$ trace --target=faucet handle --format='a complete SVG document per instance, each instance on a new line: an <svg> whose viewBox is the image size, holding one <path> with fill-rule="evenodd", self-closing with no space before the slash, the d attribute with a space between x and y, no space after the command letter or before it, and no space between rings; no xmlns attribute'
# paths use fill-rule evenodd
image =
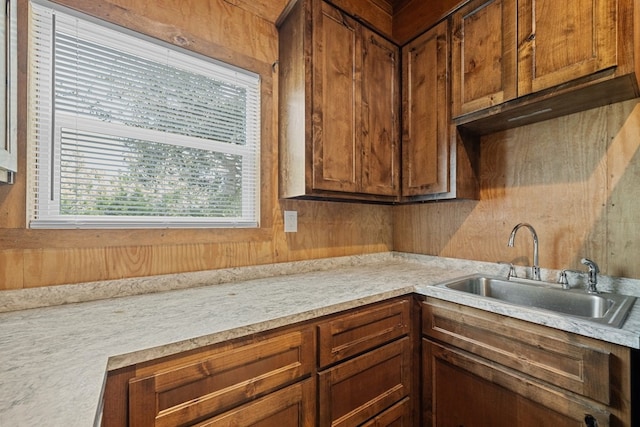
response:
<svg viewBox="0 0 640 427"><path fill-rule="evenodd" d="M567 274L567 270L565 269L564 269L560 272L558 280L558 284L562 285L562 288L565 289L569 289L570 287L568 280Z"/></svg>
<svg viewBox="0 0 640 427"><path fill-rule="evenodd" d="M583 274L584 272L576 270L570 269L562 269L560 273L558 279L558 284L562 285L563 290L564 289L569 289L572 287L571 286L568 279L568 274L566 273L570 273Z"/></svg>
<svg viewBox="0 0 640 427"><path fill-rule="evenodd" d="M513 263L502 261L497 262L500 264L508 265L509 267L509 269L507 275L507 280L509 280L512 278L517 278L516 270L515 269Z"/></svg>

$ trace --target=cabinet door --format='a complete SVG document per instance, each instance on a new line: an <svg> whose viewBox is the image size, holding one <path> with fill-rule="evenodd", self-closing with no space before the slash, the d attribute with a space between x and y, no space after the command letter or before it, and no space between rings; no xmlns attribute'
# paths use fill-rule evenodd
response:
<svg viewBox="0 0 640 427"><path fill-rule="evenodd" d="M455 117L496 105L515 98L517 94L517 56L516 52L517 36L517 0L473 0L452 15L452 98L452 113Z"/></svg>
<svg viewBox="0 0 640 427"><path fill-rule="evenodd" d="M518 4L518 50L518 96L546 89L615 66L617 62L616 42L617 38L617 0L573 0L569 2L553 0L520 0Z"/></svg>
<svg viewBox="0 0 640 427"><path fill-rule="evenodd" d="M313 189L344 192L358 192L361 157L359 147L361 104L360 90L362 65L360 25L355 21L336 9L321 1L314 1L313 6L313 98L312 134L313 154Z"/></svg>
<svg viewBox="0 0 640 427"><path fill-rule="evenodd" d="M195 425L195 427L233 427L237 426L250 427L313 427L315 422L315 394L314 383L312 379L308 379L302 382L292 385L252 402L208 420Z"/></svg>
<svg viewBox="0 0 640 427"><path fill-rule="evenodd" d="M577 399L556 389L534 381L486 360L454 348L442 346L425 339L423 343L423 399L425 422L426 426L503 427L584 427L586 419L593 419L598 427L608 427L610 423L610 414L600 405Z"/></svg>
<svg viewBox="0 0 640 427"><path fill-rule="evenodd" d="M432 338L470 352L532 377L606 404L617 398L611 392L617 388L614 384L615 376L615 366L612 362L612 352L606 345L585 337L575 336L568 339L567 334L552 330L546 327L445 301L431 300L423 304L423 333Z"/></svg>
<svg viewBox="0 0 640 427"><path fill-rule="evenodd" d="M362 76L362 122L361 137L362 149L361 193L393 196L399 194L399 170L400 166L399 121L400 98L399 77L400 62L399 49L396 45L363 27L362 32L363 63Z"/></svg>
<svg viewBox="0 0 640 427"><path fill-rule="evenodd" d="M344 427L359 425L379 414L387 408L410 395L411 359L411 349L409 337L405 337L326 370L318 373L319 427L336 426Z"/></svg>
<svg viewBox="0 0 640 427"><path fill-rule="evenodd" d="M410 196L443 193L449 191L449 98L448 94L449 80L449 56L448 21L444 21L404 47L403 54L403 196Z"/></svg>

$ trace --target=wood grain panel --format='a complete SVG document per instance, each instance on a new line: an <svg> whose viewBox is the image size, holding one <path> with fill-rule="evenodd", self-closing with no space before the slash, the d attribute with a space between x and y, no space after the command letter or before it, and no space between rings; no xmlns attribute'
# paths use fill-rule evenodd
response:
<svg viewBox="0 0 640 427"><path fill-rule="evenodd" d="M640 253L640 243L636 238L640 231L637 213L640 208L640 167L638 163L640 108L637 99L482 137L481 145L481 196L479 202L446 202L394 208L394 250L496 262L512 261L520 265L530 265L532 260L532 239L524 234L518 237L514 248L506 247L511 228L520 221L530 222L537 230L540 240L540 263L543 268L565 268L584 269L579 260L584 257L595 259L604 274L640 278L640 266L636 261Z"/></svg>
<svg viewBox="0 0 640 427"><path fill-rule="evenodd" d="M449 27L446 21L439 24L410 43L403 47L403 106L402 137L403 183L402 192L404 196L444 193L450 190L449 171L450 152L449 115Z"/></svg>
<svg viewBox="0 0 640 427"><path fill-rule="evenodd" d="M400 51L397 46L364 27L362 33L363 57L361 119L362 145L361 176L362 184L361 191L367 193L394 196L399 193L400 185L400 67Z"/></svg>
<svg viewBox="0 0 640 427"><path fill-rule="evenodd" d="M198 351L196 360L191 354L184 358L179 356L136 370L136 377L129 381L130 426L165 426L190 425L196 421L229 410L262 394L272 392L305 376L309 376L314 371L314 337L312 328L306 328L254 341L249 339L234 348L220 347L219 351ZM152 372L143 375L142 371Z"/></svg>
<svg viewBox="0 0 640 427"><path fill-rule="evenodd" d="M610 352L596 341L578 336L568 338L566 333L557 333L541 326L491 313L442 301L429 299L423 304L422 321L422 331L426 335L530 376L585 396L608 405L611 399L610 388L611 361Z"/></svg>
<svg viewBox="0 0 640 427"><path fill-rule="evenodd" d="M607 185L608 199L606 207L607 222L606 227L607 231L606 250L607 261L606 270L611 275L626 277L640 277L640 264L638 260L640 253L640 218L638 214L640 207L640 102L626 102L609 107L610 113L608 117L608 136L611 140L606 154L609 171Z"/></svg>
<svg viewBox="0 0 640 427"><path fill-rule="evenodd" d="M21 289L23 286L24 279L23 274L24 270L23 253L22 251L9 249L0 251L0 290Z"/></svg>
<svg viewBox="0 0 640 427"><path fill-rule="evenodd" d="M580 77L587 76L618 64L618 56L616 41L618 0L576 0L570 4L561 2L522 0L518 5L518 96L556 86Z"/></svg>
<svg viewBox="0 0 640 427"><path fill-rule="evenodd" d="M87 2L80 0L55 0L56 2L117 24L161 39L192 50L209 49L212 43L216 44L219 50L232 58L238 55L243 55L270 63L274 62L273 52L277 51L277 31L272 23L224 0L199 1L195 0L184 1L180 0L112 0L97 2ZM215 55L222 60L226 58Z"/></svg>
<svg viewBox="0 0 640 427"><path fill-rule="evenodd" d="M359 191L361 163L359 144L361 108L360 90L362 74L362 50L361 27L351 18L325 3L314 3L313 44L313 113L312 120L314 128L313 135L313 189L354 193Z"/></svg>
<svg viewBox="0 0 640 427"><path fill-rule="evenodd" d="M387 37L391 37L393 30L393 10L390 4L383 0L331 0L331 3L342 9L366 23Z"/></svg>
<svg viewBox="0 0 640 427"><path fill-rule="evenodd" d="M55 0L59 3L201 53L259 72L262 78L262 192L260 229L82 230L29 230L25 226L26 174L19 172L16 185L0 187L0 263L2 267L0 290L74 283L288 261L386 251L391 250L392 241L391 208L385 206L298 202L292 200L280 205L277 195L277 99L277 69L271 69L278 58L278 33L273 21L279 16L286 1L213 0L205 2L197 0L111 0L100 2L87 2L79 0ZM26 167L26 39L26 2L21 2L21 43L19 92L21 112L19 122L19 167L23 172ZM298 233L284 234L283 229L282 210L298 210L300 222Z"/></svg>
<svg viewBox="0 0 640 427"><path fill-rule="evenodd" d="M290 0L224 0L225 2L243 9L272 23L275 23L280 14Z"/></svg>
<svg viewBox="0 0 640 427"><path fill-rule="evenodd" d="M515 46L517 25L516 17L517 3L513 0L473 0L452 15L452 57L451 61L452 75L452 98L451 113L454 118L514 99L517 94L517 58Z"/></svg>
<svg viewBox="0 0 640 427"><path fill-rule="evenodd" d="M441 0L437 1L413 0L396 1L397 5L394 10L393 21L393 39L400 44L406 43L437 23L457 7L465 1L461 0Z"/></svg>

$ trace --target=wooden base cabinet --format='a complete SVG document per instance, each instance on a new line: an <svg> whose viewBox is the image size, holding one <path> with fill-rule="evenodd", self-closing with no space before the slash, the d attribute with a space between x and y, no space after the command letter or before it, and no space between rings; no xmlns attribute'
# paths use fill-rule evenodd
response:
<svg viewBox="0 0 640 427"><path fill-rule="evenodd" d="M415 399L411 399L413 367L415 362L413 356L413 345L410 337L412 298L402 298L334 317L318 325L319 353L318 392L319 427L373 426L409 426L412 421L412 405Z"/></svg>
<svg viewBox="0 0 640 427"><path fill-rule="evenodd" d="M337 426L357 426L377 416L396 403L409 396L410 392L411 362L410 338L406 337L318 373L319 397L319 427Z"/></svg>
<svg viewBox="0 0 640 427"><path fill-rule="evenodd" d="M431 395L431 407L426 408L425 416L431 426L498 427L590 427L586 420L597 422L591 426L610 427L610 414L603 405L594 405L572 399L552 388L548 388L514 372L455 348L443 346L424 339L423 346L424 356L423 363L425 367L424 384L431 387L424 392Z"/></svg>
<svg viewBox="0 0 640 427"><path fill-rule="evenodd" d="M427 426L519 426L632 427L631 382L630 378L632 354L630 349L465 306L429 298L423 305L422 321L423 343L423 424Z"/></svg>
<svg viewBox="0 0 640 427"><path fill-rule="evenodd" d="M632 383L640 357L638 351L478 309L428 297L405 296L297 324L277 331L270 331L135 365L111 373L107 381L102 426L153 426L356 427L487 427L635 427L631 408L638 407L637 389L632 396Z"/></svg>
<svg viewBox="0 0 640 427"><path fill-rule="evenodd" d="M405 296L295 325L281 330L266 332L134 365L110 373L107 381L102 422L103 427L199 426L220 427L224 426L299 427L332 426L407 427L412 425L417 401L412 394L418 337L411 334L416 328L418 306L412 296Z"/></svg>

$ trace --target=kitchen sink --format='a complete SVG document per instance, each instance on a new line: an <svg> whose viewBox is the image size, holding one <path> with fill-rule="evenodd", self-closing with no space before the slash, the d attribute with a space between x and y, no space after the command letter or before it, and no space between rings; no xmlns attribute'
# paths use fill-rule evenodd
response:
<svg viewBox="0 0 640 427"><path fill-rule="evenodd" d="M506 303L559 313L620 328L624 322L636 298L632 296L606 293L590 294L581 289L563 290L556 284L522 279L509 279L487 276L476 274L455 279L436 285L453 290L501 301Z"/></svg>

